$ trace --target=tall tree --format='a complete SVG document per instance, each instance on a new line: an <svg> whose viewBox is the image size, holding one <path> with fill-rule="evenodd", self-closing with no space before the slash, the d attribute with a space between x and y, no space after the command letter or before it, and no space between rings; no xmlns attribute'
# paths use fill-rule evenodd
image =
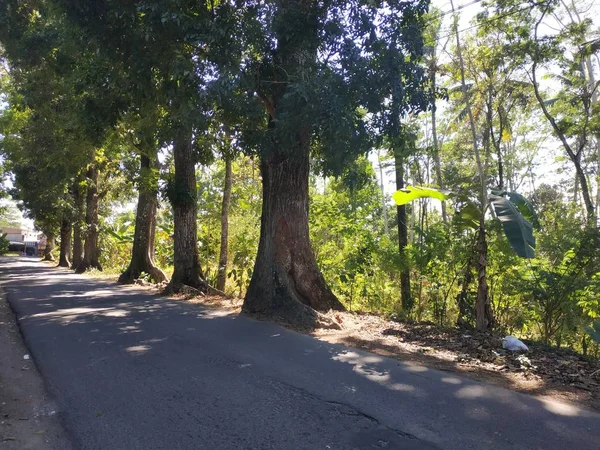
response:
<svg viewBox="0 0 600 450"><path fill-rule="evenodd" d="M102 270L99 260L100 255L99 240L99 203L100 199L98 190L99 172L97 165L91 164L88 168L86 174L86 189L85 216L84 249L82 261L75 269L76 273L82 273L92 268Z"/></svg>
<svg viewBox="0 0 600 450"><path fill-rule="evenodd" d="M250 1L239 15L245 19L241 27L253 41L249 47L263 49L261 54L248 54L245 58L253 61L244 72L256 81L248 93L260 99L267 114L267 121L258 144L263 185L263 207L259 248L252 279L243 306L244 311L278 316L303 326L313 326L320 318L313 310L342 309L342 305L326 284L318 268L309 242L308 223L308 186L310 154L312 149L325 173L332 174L339 173L345 164L369 148L364 109L378 108L390 94L376 89L379 75L375 69L378 49L386 46L385 39L395 32L399 55L414 42L419 48L420 30L419 16L426 10L426 3L380 2L330 2L323 4L310 1L289 1L275 5L255 6ZM397 89L401 90L413 78L408 70ZM386 22L386 36L378 37L378 23Z"/></svg>
<svg viewBox="0 0 600 450"><path fill-rule="evenodd" d="M451 6L454 16L454 30L460 74L460 80L464 104L467 112L471 134L473 148L477 165L480 185L480 191L479 198L481 211L479 219L479 224L477 246L478 258L476 263L478 284L476 307L476 326L478 330L485 331L493 325L493 313L492 313L487 280L487 260L488 246L486 237L485 218L488 202L487 197L487 180L486 167L481 155L479 146L476 126L471 107L471 102L468 88L465 79L465 67L462 52L462 47L458 27L458 15L455 13L453 1L451 0Z"/></svg>
<svg viewBox="0 0 600 450"><path fill-rule="evenodd" d="M567 13L572 13L568 5L558 0L552 0L544 2L533 3L527 8L519 8L519 2L507 1L492 3L483 18L483 29L492 29L498 32L506 43L505 48L529 77L538 106L574 167L578 187L580 188L587 217L591 223L595 224L597 219L588 174L584 165L585 152L596 151L591 149L591 138L598 127L594 119L597 113L593 97L598 88L597 82L592 84L586 69L586 60L596 46L586 44L592 22L588 20L579 22L575 20L566 23L551 19L556 18L561 8L565 8ZM561 85L559 91L552 98L546 94L540 85L540 78L544 69L552 65L558 66L561 70L557 77ZM546 25L550 23L553 31L548 34Z"/></svg>

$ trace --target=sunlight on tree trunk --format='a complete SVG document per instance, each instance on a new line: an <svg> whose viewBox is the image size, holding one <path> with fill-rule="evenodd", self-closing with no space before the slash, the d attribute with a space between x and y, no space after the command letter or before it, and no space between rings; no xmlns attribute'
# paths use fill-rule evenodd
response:
<svg viewBox="0 0 600 450"><path fill-rule="evenodd" d="M159 283L167 280L166 274L154 264L154 241L156 221L158 186L158 162L156 149L151 149L148 155L140 154L140 179L138 188L139 192L136 213L134 238L131 259L129 266L121 275L118 281L122 283L132 283L140 277L142 273L147 273L155 282Z"/></svg>
<svg viewBox="0 0 600 450"><path fill-rule="evenodd" d="M232 155L224 155L225 167L225 174L221 212L221 234L220 243L219 262L217 282L217 289L224 291L226 282L228 257L228 245L229 235L228 231L229 227L229 214L232 184Z"/></svg>
<svg viewBox="0 0 600 450"><path fill-rule="evenodd" d="M199 258L197 239L197 192L194 153L192 147L192 133L188 132L181 132L177 135L173 145L174 167L175 172L172 182L170 198L173 210L174 230L174 270L171 280L166 289L167 294L181 291L185 285L206 293L210 289L203 278Z"/></svg>
<svg viewBox="0 0 600 450"><path fill-rule="evenodd" d="M52 253L52 252L54 248L54 233L52 232L47 232L46 235L46 244L44 250L44 258L42 258L46 261L54 261L54 257Z"/></svg>
<svg viewBox="0 0 600 450"><path fill-rule="evenodd" d="M98 183L99 169L94 165L90 165L87 172L87 177L86 212L86 227L84 249L83 259L76 269L76 273L82 273L93 268L102 270L99 260L100 252L99 245L99 204Z"/></svg>
<svg viewBox="0 0 600 450"><path fill-rule="evenodd" d="M299 326L314 327L320 319L314 310L345 309L329 288L317 266L313 252L310 246L308 226L308 200L309 158L308 145L304 145L295 152L290 152L283 161L274 155L261 159L261 172L263 180L263 204L259 247L253 274L243 306L243 311L278 316Z"/></svg>

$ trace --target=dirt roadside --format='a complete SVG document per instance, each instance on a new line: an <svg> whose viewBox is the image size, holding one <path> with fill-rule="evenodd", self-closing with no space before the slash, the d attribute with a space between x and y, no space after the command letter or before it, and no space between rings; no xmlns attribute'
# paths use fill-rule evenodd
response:
<svg viewBox="0 0 600 450"><path fill-rule="evenodd" d="M73 448L59 421L55 404L48 396L42 379L24 343L14 314L6 300L6 296L0 287L0 450L69 450Z"/></svg>

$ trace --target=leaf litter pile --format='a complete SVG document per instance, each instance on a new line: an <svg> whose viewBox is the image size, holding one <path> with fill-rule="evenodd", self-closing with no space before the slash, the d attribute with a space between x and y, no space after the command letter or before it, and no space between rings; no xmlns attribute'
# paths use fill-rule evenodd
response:
<svg viewBox="0 0 600 450"><path fill-rule="evenodd" d="M586 358L570 350L550 348L542 344L525 340L530 352L514 353L503 349L502 342L504 335L480 333L476 331L453 328L441 328L432 324L413 324L394 321L370 314L332 312L327 315L342 325L342 330L318 329L312 333L320 339L361 348L387 356L396 357L403 360L412 360L433 368L460 372L467 376L519 391L577 403L600 411L600 361Z"/></svg>

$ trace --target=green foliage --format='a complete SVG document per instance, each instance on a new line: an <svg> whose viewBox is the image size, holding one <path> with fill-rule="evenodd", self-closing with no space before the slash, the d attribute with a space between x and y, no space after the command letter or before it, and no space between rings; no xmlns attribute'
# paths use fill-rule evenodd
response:
<svg viewBox="0 0 600 450"><path fill-rule="evenodd" d="M10 241L7 238L7 233L2 233L0 236L0 255L3 255L9 252Z"/></svg>
<svg viewBox="0 0 600 450"><path fill-rule="evenodd" d="M444 193L434 189L422 187L408 186L404 189L393 192L392 197L397 205L404 205L418 198L435 198L441 201L447 200L448 196Z"/></svg>
<svg viewBox="0 0 600 450"><path fill-rule="evenodd" d="M586 330L587 330L590 336L595 342L600 344L600 320L596 320L591 326L588 326Z"/></svg>
<svg viewBox="0 0 600 450"><path fill-rule="evenodd" d="M533 233L533 227L530 222L526 220L520 212L518 207L512 201L512 196L508 199L503 196L495 195L491 194L490 199L498 218L502 224L505 234L514 251L521 257L526 258L535 258L534 250L536 245Z"/></svg>

